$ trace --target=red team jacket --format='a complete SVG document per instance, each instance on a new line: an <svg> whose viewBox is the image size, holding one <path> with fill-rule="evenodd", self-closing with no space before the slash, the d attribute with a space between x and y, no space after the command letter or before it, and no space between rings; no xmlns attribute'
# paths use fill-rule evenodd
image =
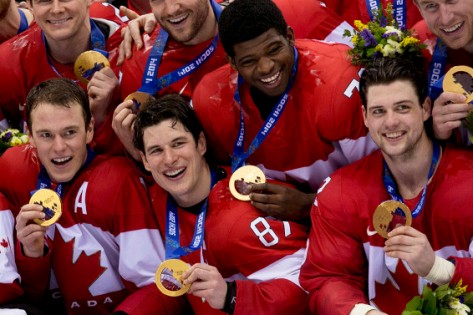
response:
<svg viewBox="0 0 473 315"><path fill-rule="evenodd" d="M346 53L348 47L340 44L333 44L312 40L296 40L296 47L299 53L298 71L284 111L275 125L259 148L248 158L247 163L260 166L268 176L282 181L301 183L308 186L314 193L322 181L335 170L366 155L376 148L363 123L361 105L357 89L359 80L358 69L349 63ZM213 153L221 163L228 163L239 130L240 112L238 103L234 100L237 78L237 72L227 65L204 77L194 93L192 101L194 109L206 132L209 147L219 151ZM249 87L245 82L240 89L246 134L244 147L246 151L250 143L264 123L257 108L250 95Z"/></svg>
<svg viewBox="0 0 473 315"><path fill-rule="evenodd" d="M162 240L157 228L146 191L133 165L125 158L109 158L100 154L84 169L77 174L72 183L65 184L62 199L62 217L47 230L47 237L50 247L48 255L40 259L31 259L19 254L17 261L22 280L22 285L29 289L32 297L41 297L44 292L31 292L49 287L52 296L56 298L62 295L70 314L108 314L129 295L140 287L153 283L156 268L164 258ZM15 217L21 206L29 202L31 192L35 190L40 166L35 149L27 145L12 148L6 151L0 159L0 191L12 202ZM54 271L49 280L49 272L51 265Z"/></svg>
<svg viewBox="0 0 473 315"><path fill-rule="evenodd" d="M426 281L413 273L406 262L385 256L383 249L385 240L375 232L372 220L375 209L381 202L391 199L384 186L382 175L382 154L378 151L369 156L338 171L326 179L324 187L319 193L311 212L312 223L307 258L302 268L300 280L304 288L309 291L311 311L320 314L348 314L357 303L371 303L387 314L400 314L408 301L421 293ZM472 208L470 183L473 177L473 152L447 147L444 151L437 170L427 187L426 202L421 213L412 222L412 226L427 236L435 253L442 258L455 257L455 266L452 284L463 278L463 285L473 286L473 222L471 218ZM420 199L421 192L416 198L404 202L412 210Z"/></svg>
<svg viewBox="0 0 473 315"><path fill-rule="evenodd" d="M236 200L230 193L228 186L229 178L222 180L213 188L209 197L205 228L203 251L196 251L180 258L191 265L195 263L202 262L215 266L226 280L236 280L237 288L237 300L235 314L307 314L307 295L300 287L298 281L299 272L305 250L307 235L307 227L293 222L283 221L264 216L248 203ZM150 189L150 194L163 238L166 230L166 201L169 194L157 185L153 185ZM178 215L181 247L190 245L193 235L197 214L178 208ZM187 295L195 314L223 314L223 312L216 310L192 295Z"/></svg>

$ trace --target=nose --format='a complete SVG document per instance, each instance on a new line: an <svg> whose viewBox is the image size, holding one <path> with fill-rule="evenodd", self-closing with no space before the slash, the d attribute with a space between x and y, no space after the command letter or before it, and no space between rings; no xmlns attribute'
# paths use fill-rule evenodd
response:
<svg viewBox="0 0 473 315"><path fill-rule="evenodd" d="M385 127L388 127L386 128L391 129L392 127L396 127L399 123L399 119L397 114L393 111L388 111L385 117Z"/></svg>
<svg viewBox="0 0 473 315"><path fill-rule="evenodd" d="M439 15L440 13L440 21L441 25L445 26L449 26L449 22L450 24L452 20L454 15L451 9L450 5L446 4L440 4Z"/></svg>
<svg viewBox="0 0 473 315"><path fill-rule="evenodd" d="M52 0L52 7L51 11L55 13L58 13L62 11L63 9L63 7L60 0Z"/></svg>
<svg viewBox="0 0 473 315"><path fill-rule="evenodd" d="M53 142L53 148L54 152L61 152L65 150L66 146L66 144L64 140L60 135L56 135Z"/></svg>
<svg viewBox="0 0 473 315"><path fill-rule="evenodd" d="M164 163L165 161L166 165L171 165L175 163L177 159L177 154L172 150L174 149L169 148L165 148L163 153L164 159Z"/></svg>
<svg viewBox="0 0 473 315"><path fill-rule="evenodd" d="M172 16L178 13L181 7L179 1L171 0L165 0L165 8L162 10L161 14L165 14L171 16Z"/></svg>
<svg viewBox="0 0 473 315"><path fill-rule="evenodd" d="M259 73L263 74L267 74L271 73L274 66L274 61L270 58L266 57L262 57L258 62L258 69Z"/></svg>

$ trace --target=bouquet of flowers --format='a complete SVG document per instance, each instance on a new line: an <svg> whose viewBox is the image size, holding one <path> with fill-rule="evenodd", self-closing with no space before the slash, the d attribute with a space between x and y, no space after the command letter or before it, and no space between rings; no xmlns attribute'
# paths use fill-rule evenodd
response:
<svg viewBox="0 0 473 315"><path fill-rule="evenodd" d="M425 286L423 290L422 297L417 296L407 303L406 307L402 314L403 315L465 315L472 314L473 304L473 292L467 292L467 286L462 286L462 282L461 280L453 287L449 287L448 284L443 285L432 291L429 287Z"/></svg>
<svg viewBox="0 0 473 315"><path fill-rule="evenodd" d="M10 128L3 131L0 135L0 154L2 154L7 148L27 143L29 142L29 138L26 134L22 133L17 129L10 129Z"/></svg>
<svg viewBox="0 0 473 315"><path fill-rule="evenodd" d="M344 31L344 37L350 37L354 46L349 52L353 64L358 65L365 65L380 57L390 57L403 56L403 58L417 58L422 56L421 50L426 46L421 44L419 40L412 36L412 32L403 28L399 28L396 21L393 16L392 4L388 4L387 8L375 11L373 20L364 25L360 20L354 20L355 29L353 33L349 30Z"/></svg>

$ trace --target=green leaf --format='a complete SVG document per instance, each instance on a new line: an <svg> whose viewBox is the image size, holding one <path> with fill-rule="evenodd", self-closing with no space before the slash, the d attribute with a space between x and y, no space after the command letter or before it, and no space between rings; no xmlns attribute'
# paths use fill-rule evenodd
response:
<svg viewBox="0 0 473 315"><path fill-rule="evenodd" d="M422 300L419 296L415 296L413 299L406 304L405 311L410 311L421 310L422 306ZM404 313L402 314L404 315Z"/></svg>

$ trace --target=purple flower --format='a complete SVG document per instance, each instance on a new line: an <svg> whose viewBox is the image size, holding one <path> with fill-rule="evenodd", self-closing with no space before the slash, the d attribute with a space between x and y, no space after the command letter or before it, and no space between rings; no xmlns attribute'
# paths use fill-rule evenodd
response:
<svg viewBox="0 0 473 315"><path fill-rule="evenodd" d="M5 140L8 141L9 141L12 136L12 132L7 132L5 135Z"/></svg>
<svg viewBox="0 0 473 315"><path fill-rule="evenodd" d="M363 29L360 33L360 35L363 39L365 42L364 46L366 47L371 46L376 46L377 44L376 40L372 34L368 29Z"/></svg>
<svg viewBox="0 0 473 315"><path fill-rule="evenodd" d="M386 25L387 27L387 21L388 23L387 17L383 15L384 16L381 16L379 24L380 24L380 26L384 28Z"/></svg>

